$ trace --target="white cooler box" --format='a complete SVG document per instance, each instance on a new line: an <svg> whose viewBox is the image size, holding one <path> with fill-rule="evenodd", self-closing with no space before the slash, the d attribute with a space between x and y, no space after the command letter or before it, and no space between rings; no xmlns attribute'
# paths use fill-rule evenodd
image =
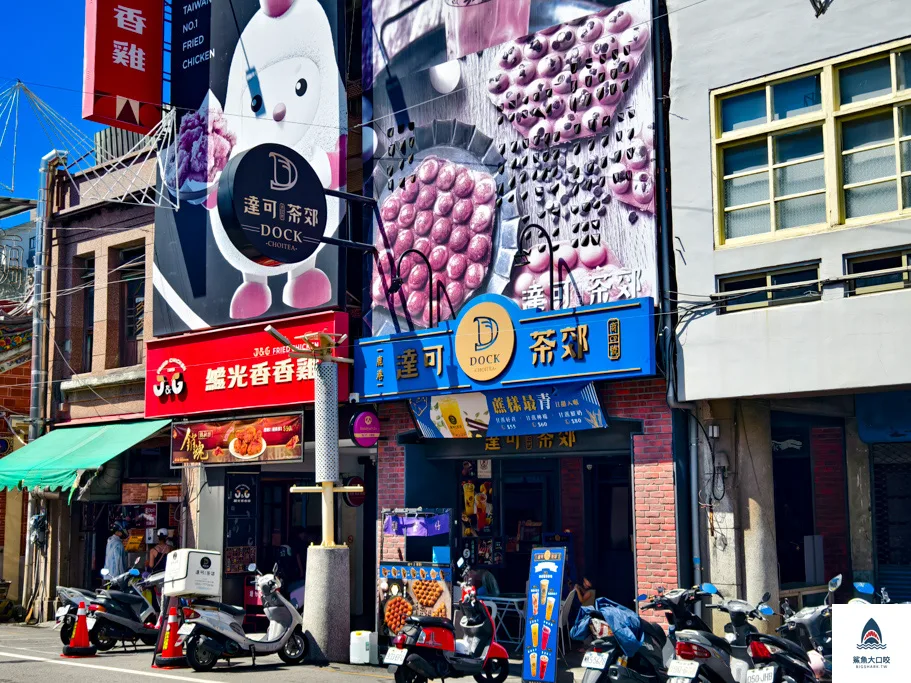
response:
<svg viewBox="0 0 911 683"><path fill-rule="evenodd" d="M162 591L164 595L177 597L191 595L203 597L221 596L222 564L221 552L183 548L173 550L167 554L164 583Z"/></svg>
<svg viewBox="0 0 911 683"><path fill-rule="evenodd" d="M350 649L350 664L359 664L378 665L379 661L378 656L378 640L376 632L360 631L351 632Z"/></svg>

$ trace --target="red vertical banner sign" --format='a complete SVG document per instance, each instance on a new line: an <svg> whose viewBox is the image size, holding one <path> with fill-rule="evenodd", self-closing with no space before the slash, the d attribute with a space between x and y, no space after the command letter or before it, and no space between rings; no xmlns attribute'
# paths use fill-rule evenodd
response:
<svg viewBox="0 0 911 683"><path fill-rule="evenodd" d="M160 121L162 100L164 21L164 0L86 0L86 20L83 95L83 118L130 131L146 134Z"/></svg>

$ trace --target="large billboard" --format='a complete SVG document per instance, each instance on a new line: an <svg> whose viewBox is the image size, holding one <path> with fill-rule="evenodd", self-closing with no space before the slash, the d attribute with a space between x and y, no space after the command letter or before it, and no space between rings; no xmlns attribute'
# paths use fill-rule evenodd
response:
<svg viewBox="0 0 911 683"><path fill-rule="evenodd" d="M366 81L372 82L372 126L379 141L373 159L372 189L380 205L380 220L374 223L373 241L379 252L370 281L368 320L374 336L434 327L455 317L474 297L496 293L513 299L522 309L542 311L657 296L657 250L654 133L655 98L652 47L652 21L650 0L633 0L620 4L579 0L433 0L405 12L410 2L375 0L365 9Z"/></svg>
<svg viewBox="0 0 911 683"><path fill-rule="evenodd" d="M171 100L181 113L177 140L165 153L164 191L179 199L180 210L161 208L156 211L154 278L154 334L158 336L336 306L345 298L339 249L313 241L322 235L335 236L344 220L345 204L327 197L324 205L310 203L319 188L344 189L347 111L343 80L344 32L339 29L338 3L328 0L190 0L174 4L172 25Z"/></svg>
<svg viewBox="0 0 911 683"><path fill-rule="evenodd" d="M162 69L164 34L164 0L86 0L86 22L84 48L83 118L107 125L144 134L149 133L161 120L162 87L163 81Z"/></svg>

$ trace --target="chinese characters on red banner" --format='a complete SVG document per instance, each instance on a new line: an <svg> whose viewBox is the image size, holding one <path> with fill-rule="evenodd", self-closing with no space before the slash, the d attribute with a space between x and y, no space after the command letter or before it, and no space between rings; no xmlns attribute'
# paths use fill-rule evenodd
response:
<svg viewBox="0 0 911 683"><path fill-rule="evenodd" d="M148 133L161 119L164 14L163 0L86 0L86 20L83 110L83 118L140 133Z"/></svg>

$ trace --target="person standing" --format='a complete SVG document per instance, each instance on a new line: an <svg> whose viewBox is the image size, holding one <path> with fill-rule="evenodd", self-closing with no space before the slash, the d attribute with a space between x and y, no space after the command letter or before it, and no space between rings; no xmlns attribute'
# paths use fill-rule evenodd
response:
<svg viewBox="0 0 911 683"><path fill-rule="evenodd" d="M113 578L126 572L127 556L124 545L124 540L126 537L126 532L121 524L115 523L112 527L112 535L108 538L106 546L104 567L109 571L109 576Z"/></svg>
<svg viewBox="0 0 911 683"><path fill-rule="evenodd" d="M149 572L163 571L165 567L166 555L173 549L168 543L168 532L166 528L162 528L157 531L158 543L149 551L149 555L146 566Z"/></svg>

